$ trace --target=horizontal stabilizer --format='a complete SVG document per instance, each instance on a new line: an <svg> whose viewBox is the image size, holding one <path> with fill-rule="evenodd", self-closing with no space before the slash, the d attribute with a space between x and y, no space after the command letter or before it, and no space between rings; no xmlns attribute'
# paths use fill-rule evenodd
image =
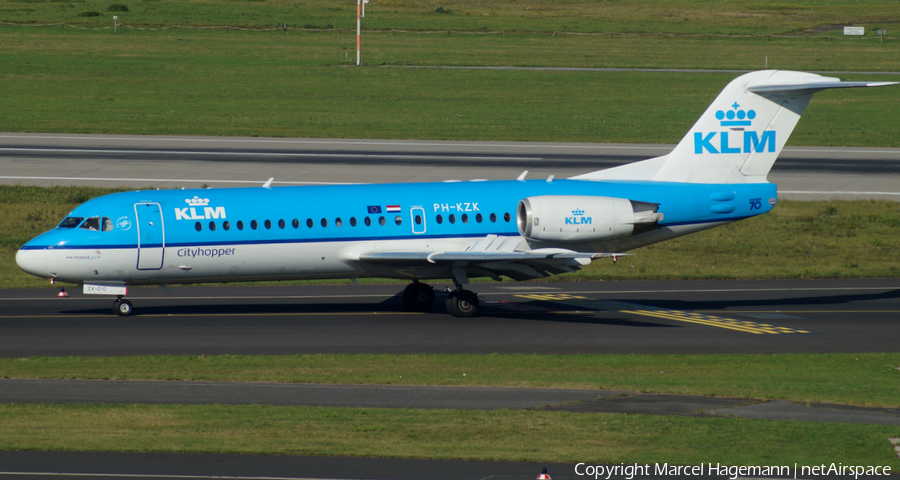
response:
<svg viewBox="0 0 900 480"><path fill-rule="evenodd" d="M826 89L843 88L872 87L877 87L895 85L899 82L859 82L837 81L835 82L814 82L802 84L764 85L757 85L749 86L748 90L755 93L797 92L804 92L815 93Z"/></svg>

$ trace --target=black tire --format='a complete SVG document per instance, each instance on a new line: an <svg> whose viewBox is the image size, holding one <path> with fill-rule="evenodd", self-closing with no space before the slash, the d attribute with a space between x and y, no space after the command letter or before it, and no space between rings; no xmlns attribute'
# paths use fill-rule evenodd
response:
<svg viewBox="0 0 900 480"><path fill-rule="evenodd" d="M459 312L457 308L457 290L449 293L445 301L445 306L447 311L450 315L459 317L460 316Z"/></svg>
<svg viewBox="0 0 900 480"><path fill-rule="evenodd" d="M430 310L435 301L435 294L433 289L430 285L419 283L412 283L404 291L404 302L406 307L411 311L424 312Z"/></svg>
<svg viewBox="0 0 900 480"><path fill-rule="evenodd" d="M133 305L127 300L116 300L113 305L113 313L120 316L129 316L133 314Z"/></svg>
<svg viewBox="0 0 900 480"><path fill-rule="evenodd" d="M477 295L473 292L466 290L457 290L449 294L446 301L447 312L456 317L472 317L476 315L478 311L478 302Z"/></svg>

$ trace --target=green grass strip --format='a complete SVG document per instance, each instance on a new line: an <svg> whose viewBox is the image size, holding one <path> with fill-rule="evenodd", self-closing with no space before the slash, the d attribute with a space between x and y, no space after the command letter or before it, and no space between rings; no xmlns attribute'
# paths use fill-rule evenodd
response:
<svg viewBox="0 0 900 480"><path fill-rule="evenodd" d="M343 384L486 386L604 389L762 399L784 399L803 402L819 402L899 408L897 387L900 382L900 353L868 353L864 354L692 355L391 355L187 356L71 357L0 358L0 375L4 378L31 378L269 382Z"/></svg>
<svg viewBox="0 0 900 480"><path fill-rule="evenodd" d="M83 405L0 405L0 450L179 452L352 456L411 458L555 462L700 464L709 462L736 465L811 465L835 462L858 465L891 465L895 471L900 464L886 438L900 434L900 427L827 423L639 415L591 414L539 411L476 411L244 406Z"/></svg>
<svg viewBox="0 0 900 480"><path fill-rule="evenodd" d="M669 73L491 70L456 70L429 68L374 68L378 65L425 66L443 65L726 69L753 70L765 67L798 70L894 71L900 43L818 42L802 39L747 39L552 37L545 35L490 37L382 33L366 36L363 62L374 67L344 67L355 60L355 36L329 33L230 33L202 30L128 33L117 35L63 29L0 28L0 82L4 87L0 110L16 114L0 116L0 131L340 138L370 138L677 143L735 73ZM824 92L816 96L790 140L792 145L900 146L895 130L900 118L896 88ZM891 80L892 76L841 74L849 80Z"/></svg>
<svg viewBox="0 0 900 480"><path fill-rule="evenodd" d="M716 2L716 9L710 9L708 0L643 0L639 2L604 2L600 5L594 0L541 0L474 2L470 0L433 0L419 1L385 0L368 5L364 28L373 29L448 30L490 31L494 30L551 32L556 30L582 32L615 32L707 34L769 34L799 32L816 27L852 24L866 27L870 37L876 33L872 29L891 25L896 17L896 10L890 2L871 0L842 1L838 0L801 0L780 3L746 2ZM161 26L186 25L270 28L279 33L282 22L293 28L355 28L356 3L327 0L307 0L302 3L290 0L244 1L200 0L181 0L177 2L146 0L112 4L107 0L40 1L30 0L6 0L0 13L0 21L30 24L66 23L89 29L108 28L107 33L112 34L112 16L117 15L121 24L144 26Z"/></svg>

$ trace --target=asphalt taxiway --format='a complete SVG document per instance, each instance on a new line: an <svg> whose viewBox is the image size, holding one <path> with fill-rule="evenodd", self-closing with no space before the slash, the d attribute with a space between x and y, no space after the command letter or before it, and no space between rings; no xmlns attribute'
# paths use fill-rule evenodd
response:
<svg viewBox="0 0 900 480"><path fill-rule="evenodd" d="M372 285L316 285L215 287L173 287L167 293L158 288L133 288L128 292L137 313L132 317L111 315L112 300L69 289L69 298L58 298L56 288L0 291L0 355L7 357L47 356L102 356L164 354L435 353L779 353L900 352L900 279L862 279L858 280L796 280L663 282L481 283L470 285L482 301L479 317L459 318L445 314L441 292L431 312L406 312L399 294L404 284Z"/></svg>
<svg viewBox="0 0 900 480"><path fill-rule="evenodd" d="M530 178L567 177L663 155L671 151L674 145L522 142L427 141L339 139L202 137L0 133L0 183L35 185L90 185L135 188L180 188L258 186L274 177L274 185L308 185L338 183L374 183L488 179L515 179L526 169ZM779 198L805 200L866 198L900 200L900 149L847 147L785 147L768 178L779 187Z"/></svg>

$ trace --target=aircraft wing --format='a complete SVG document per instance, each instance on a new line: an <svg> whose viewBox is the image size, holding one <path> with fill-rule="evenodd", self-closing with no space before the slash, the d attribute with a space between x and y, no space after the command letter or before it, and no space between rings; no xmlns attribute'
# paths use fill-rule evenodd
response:
<svg viewBox="0 0 900 480"><path fill-rule="evenodd" d="M550 275L573 272L589 264L593 259L615 257L625 254L590 252L578 252L558 248L523 251L509 251L504 246L504 241L495 235L491 235L471 245L464 251L444 251L372 252L360 254L358 260L370 263L405 268L428 267L446 267L455 278L465 272L466 276L487 276L499 281L501 274L516 280L525 280L545 277Z"/></svg>

